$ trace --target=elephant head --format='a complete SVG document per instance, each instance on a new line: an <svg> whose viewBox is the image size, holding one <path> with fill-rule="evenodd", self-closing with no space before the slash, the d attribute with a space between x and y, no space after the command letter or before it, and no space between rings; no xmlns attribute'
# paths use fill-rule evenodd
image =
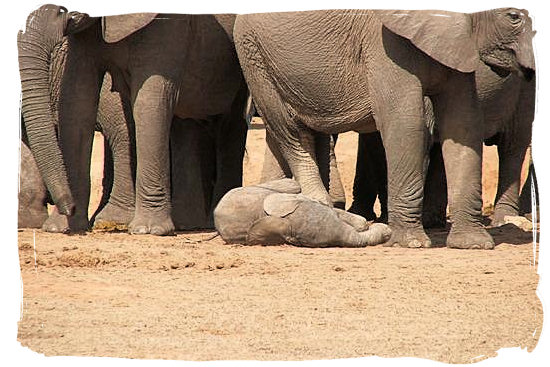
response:
<svg viewBox="0 0 550 367"><path fill-rule="evenodd" d="M532 29L532 23L527 11L513 8L503 8L468 14L441 11L380 11L382 24L392 32L408 39L417 47L425 53L444 65L462 72L474 72L480 59L495 71L501 74L513 72L529 81L534 76L535 66L532 44L532 39L535 33Z"/></svg>
<svg viewBox="0 0 550 367"><path fill-rule="evenodd" d="M84 13L68 12L66 8L54 5L44 5L31 13L27 19L25 31L18 34L19 65L22 85L22 111L30 147L34 155L41 174L54 202L61 214L72 215L75 209L75 204L61 150L62 146L57 137L58 112L58 102L62 83L64 66L69 46L69 36L85 31L95 24L99 26L100 18L91 17ZM126 15L119 19L115 17L106 17L102 23L105 42L115 42L149 23L157 14ZM118 27L113 23L121 23Z"/></svg>

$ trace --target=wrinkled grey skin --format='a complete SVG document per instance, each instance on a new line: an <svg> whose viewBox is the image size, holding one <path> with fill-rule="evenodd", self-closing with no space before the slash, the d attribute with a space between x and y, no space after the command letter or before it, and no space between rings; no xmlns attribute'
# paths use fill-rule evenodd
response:
<svg viewBox="0 0 550 367"><path fill-rule="evenodd" d="M329 159L329 163L320 161L318 165L323 183L330 196L333 207L340 209L345 209L346 200L344 188L341 179L338 168L334 150L337 140L337 135L329 136L322 134L316 134L315 138L320 152L317 152L317 160ZM292 178L292 173L286 161L274 143L270 134L266 131L266 144L264 156L264 160L260 182L261 183L267 182L284 178ZM330 139L329 148L330 150L328 154L322 154L322 150L328 146L322 142L326 139Z"/></svg>
<svg viewBox="0 0 550 367"><path fill-rule="evenodd" d="M95 129L102 132L106 139L104 149L105 153L103 187L102 199L99 208L93 217L99 222L103 221L119 224L127 224L133 215L134 205L134 183L132 179L130 133L123 116L119 94L110 91L111 83L110 75L106 74L101 96ZM45 187L34 157L28 147L28 138L23 117L22 120L22 137L19 206L19 217L28 219L18 221L21 228L25 227L40 228L52 232L69 232L69 221L67 216L59 214L55 206L50 216L47 215L47 204L50 200ZM54 79L59 75L51 70L50 79L50 104L53 113L57 115L59 95L59 80ZM24 209L28 206L33 207L32 213L38 213L34 217ZM30 197L34 198L32 203L28 202Z"/></svg>
<svg viewBox="0 0 550 367"><path fill-rule="evenodd" d="M113 87L130 106L135 123L137 164L136 175L135 214L128 227L131 233L171 234L174 229L170 182L169 135L173 117L216 123L216 184L213 195L215 203L228 190L241 184L246 126L243 115L246 91L231 36L235 15L163 15L143 13L100 18L74 12L69 13L62 7L46 5L29 15L25 32L19 34L20 49L19 55L23 97L22 109L29 137L30 146L49 191L61 214L69 215L70 230L82 230L88 227L89 174L91 146L102 80L105 72L110 72L113 78ZM50 63L55 53L61 53L65 66L60 74L59 124L60 146L56 144L54 124L55 117L48 108L47 93L49 83L48 70L57 66Z"/></svg>
<svg viewBox="0 0 550 367"><path fill-rule="evenodd" d="M390 228L383 224L377 224L369 225L364 218L341 210L328 207L301 194L299 184L294 180L286 178L253 186L237 188L228 192L220 201L214 212L214 219L216 228L224 240L229 243L275 245L286 243L306 247L361 247L383 243L390 237Z"/></svg>
<svg viewBox="0 0 550 367"><path fill-rule="evenodd" d="M189 120L182 123L177 121L173 124L170 137L171 151L171 180L173 204L172 215L176 229L183 230L213 228L213 209L216 203L212 202L214 189L216 182L216 164L215 141L216 125L205 122ZM135 144L134 123L130 111L123 105L118 93L111 91L111 78L107 72L101 91L96 129L102 132L105 138L104 143L103 193L99 206L89 222L95 228L111 228L116 225L127 225L133 217L135 208ZM21 151L20 189L19 196L19 228L42 228L51 232L70 232L67 217L58 213L55 207L50 218L47 212L47 192L33 156L28 147L26 132L23 125L23 137ZM59 96L52 96L52 101L56 101Z"/></svg>
<svg viewBox="0 0 550 367"><path fill-rule="evenodd" d="M534 59L531 47L531 22L526 12L515 9L498 9L490 11L470 14L435 11L381 11L345 10L239 15L235 24L234 38L242 69L257 107L277 145L306 196L328 205L332 202L323 184L315 158L314 131L330 134L351 130L362 132L380 131L386 151L388 170L388 214L393 236L387 244L411 247L429 247L431 242L423 230L421 220L426 157L430 134L423 121L423 95L429 96L433 102L447 172L453 225L447 239L447 247L494 249L494 242L481 223L481 160L482 132L479 128L481 113L475 94L474 72L479 57L487 64L506 72L512 72L528 79L534 72Z"/></svg>
<svg viewBox="0 0 550 367"><path fill-rule="evenodd" d="M494 71L480 61L476 70L476 89L483 115L484 140L486 145L497 145L499 158L499 173L497 193L494 206L495 210L491 225L495 226L504 225L504 216L517 216L521 214L520 205L520 182L522 165L531 140L535 106L536 81L534 77L528 82L514 74ZM377 132L370 134L360 134L358 148L356 175L354 183L354 200L350 211L372 220L372 208L377 194L383 198L386 194L386 173L384 148ZM435 143L430 150L430 164L428 169L424 194L423 223L425 227L441 227L446 225L447 187L441 145L436 134ZM387 209L382 201L382 220ZM381 183L376 188L371 185L374 180ZM526 189L531 190L529 184Z"/></svg>

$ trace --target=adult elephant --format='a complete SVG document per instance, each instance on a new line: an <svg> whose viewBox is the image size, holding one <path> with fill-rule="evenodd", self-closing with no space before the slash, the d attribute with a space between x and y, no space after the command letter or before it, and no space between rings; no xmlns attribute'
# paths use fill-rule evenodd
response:
<svg viewBox="0 0 550 367"><path fill-rule="evenodd" d="M23 95L23 111L31 147L47 186L61 214L70 215L70 227L74 230L88 228L89 173L91 146L103 74L108 70L113 78L113 87L130 106L135 123L137 165L135 214L128 227L131 233L171 234L175 228L171 217L169 135L173 116L216 123L216 185L213 196L216 202L230 189L242 183L234 177L242 177L242 162L246 125L243 115L247 91L238 63L231 35L235 15L201 15L135 14L100 18L74 12L69 13L62 7L44 5L29 16L25 32L18 37L24 47L20 51L20 67ZM61 52L64 60L59 105L59 137L61 148L56 144L53 117L48 108L47 98L49 61L52 55Z"/></svg>
<svg viewBox="0 0 550 367"><path fill-rule="evenodd" d="M520 207L520 190L522 166L531 141L535 107L536 81L534 77L528 81L512 73L496 68L492 68L479 60L475 73L476 90L483 116L483 137L486 145L496 145L498 150L499 164L498 186L494 205L495 209L491 225L498 226L504 224L504 216L519 216L523 211ZM377 132L369 134L360 134L358 146L358 155L354 185L354 199L350 211L357 214L364 215L371 220L372 210L377 193L381 201L382 220L386 211L384 199L386 195L386 165L384 148ZM425 227L440 227L446 224L447 188L441 146L438 140L436 123L434 144L430 151L430 163L427 175L424 196L423 222ZM380 183L376 188L373 181ZM535 170L531 166L530 175ZM529 184L526 191L530 192Z"/></svg>
<svg viewBox="0 0 550 367"><path fill-rule="evenodd" d="M132 127L127 125L121 101L118 93L112 92L110 75L106 73L102 89L95 129L105 135L104 146L105 157L103 171L103 191L100 205L93 217L99 221L120 224L126 224L132 219L134 208L134 184L132 171L135 169ZM68 217L59 213L55 207L48 217L47 203L51 201L39 170L34 156L29 148L29 140L23 116L21 130L22 135L19 204L19 228L42 228L47 231L54 232L66 232L70 230ZM55 54L51 64L59 66L50 69L49 78L49 104L51 112L55 117L54 121L57 122L60 83L59 72L62 68L64 63ZM56 122L54 130L59 130Z"/></svg>
<svg viewBox="0 0 550 367"><path fill-rule="evenodd" d="M388 193L389 221L393 236L387 244L414 247L427 247L432 244L422 228L421 218L424 180L424 158L428 143L428 133L423 120L423 95L431 97L442 143L448 179L453 225L447 240L447 246L457 248L494 248L494 242L481 224L481 114L475 94L475 69L479 58L488 65L529 78L534 70L534 58L530 47L532 35L530 19L525 11L508 8L470 14L436 11L388 11L346 10L240 15L235 23L234 36L241 65L257 107L305 195L330 205L330 199L316 167L313 131L333 134L349 130L364 132L380 130L388 161Z"/></svg>

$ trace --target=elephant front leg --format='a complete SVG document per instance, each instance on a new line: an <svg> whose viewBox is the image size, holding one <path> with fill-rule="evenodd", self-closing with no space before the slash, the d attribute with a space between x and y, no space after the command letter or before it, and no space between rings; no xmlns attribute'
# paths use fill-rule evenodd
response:
<svg viewBox="0 0 550 367"><path fill-rule="evenodd" d="M134 216L135 204L135 142L134 123L130 103L126 99L122 99L119 94L110 91L111 82L105 78L101 93L98 114L98 121L101 126L105 140L104 145L105 156L104 160L103 195L102 202L92 218L93 228L111 228L118 225L127 226Z"/></svg>
<svg viewBox="0 0 550 367"><path fill-rule="evenodd" d="M135 97L133 109L136 129L136 154L137 158L136 181L136 207L134 217L127 228L131 234L142 234L169 235L173 234L175 228L171 217L170 173L169 135L173 113L173 108L175 96L175 87L171 82L160 76L156 75L147 78L141 85Z"/></svg>
<svg viewBox="0 0 550 367"><path fill-rule="evenodd" d="M75 201L75 211L73 216L62 215L55 209L43 225L43 229L49 232L81 232L87 230L89 226L88 217L88 210L90 195L90 171L92 144L97 113L100 84L103 75L99 72L92 59L82 58L78 62L72 61L67 63L59 100L59 137L68 176L71 191Z"/></svg>
<svg viewBox="0 0 550 367"><path fill-rule="evenodd" d="M422 102L422 91L420 87L414 89L414 80L409 82L410 89L392 88L378 106L379 108L376 112L377 126L381 126L380 130L386 153L388 176L388 222L392 231L391 239L384 245L415 248L424 247L431 247L432 243L423 229L421 219L425 171L424 166L428 135L423 119ZM380 94L374 97L380 98Z"/></svg>
<svg viewBox="0 0 550 367"><path fill-rule="evenodd" d="M434 101L436 116L436 120L440 123L439 130L444 162L448 185L449 210L452 226L447 239L447 247L469 249L494 249L494 241L482 225L481 218L482 201L481 194L481 165L482 143L481 113L476 104L473 82L468 75L458 75L452 88L445 94L440 96Z"/></svg>

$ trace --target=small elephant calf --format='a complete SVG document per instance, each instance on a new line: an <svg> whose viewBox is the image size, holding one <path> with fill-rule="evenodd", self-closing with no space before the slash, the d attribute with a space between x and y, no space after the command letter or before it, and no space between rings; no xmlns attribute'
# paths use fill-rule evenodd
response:
<svg viewBox="0 0 550 367"><path fill-rule="evenodd" d="M379 244L387 241L392 233L388 226L378 223L369 225L367 221L360 216L338 209L330 208L301 194L300 186L295 180L286 178L253 186L236 188L230 191L221 199L214 212L214 218L215 226L224 240L229 243L273 245L288 243L296 246L313 247L360 247Z"/></svg>

